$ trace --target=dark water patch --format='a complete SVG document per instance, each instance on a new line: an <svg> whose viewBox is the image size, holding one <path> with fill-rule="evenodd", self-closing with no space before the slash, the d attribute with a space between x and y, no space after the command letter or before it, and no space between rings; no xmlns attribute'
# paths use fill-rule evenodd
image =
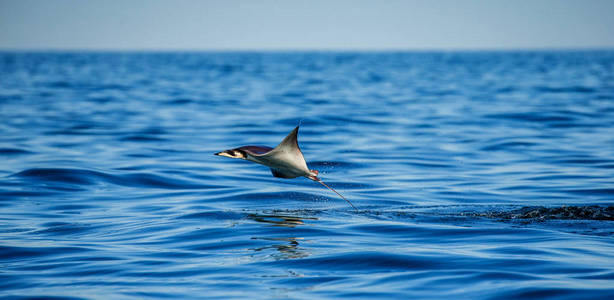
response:
<svg viewBox="0 0 614 300"><path fill-rule="evenodd" d="M136 142L154 142L165 141L166 139L156 136L149 135L145 135L141 134L143 135L132 135L120 138L119 140L121 141Z"/></svg>
<svg viewBox="0 0 614 300"><path fill-rule="evenodd" d="M527 148L537 145L538 144L533 142L519 141L510 141L506 142L503 142L487 145L481 148L482 151L493 151L510 150L512 151L520 149Z"/></svg>
<svg viewBox="0 0 614 300"><path fill-rule="evenodd" d="M190 181L167 177L163 176L144 173L137 173L135 174L124 175L113 181L116 184L135 187L135 186L156 188L173 189L210 189L221 188L224 186L212 185L198 184Z"/></svg>
<svg viewBox="0 0 614 300"><path fill-rule="evenodd" d="M294 268L307 269L320 269L324 266L331 271L352 271L369 270L372 272L384 271L389 272L395 271L412 270L412 271L430 268L436 268L442 265L443 263L438 262L431 257L414 255L404 255L386 254L378 252L372 252L358 251L360 252L344 253L334 255L303 259L293 261ZM270 265L275 263L268 262L263 264Z"/></svg>
<svg viewBox="0 0 614 300"><path fill-rule="evenodd" d="M412 166L423 168L449 168L454 167L454 165L447 163L441 163L424 161L412 160L408 161L404 161L401 163L406 164Z"/></svg>
<svg viewBox="0 0 614 300"><path fill-rule="evenodd" d="M50 295L40 294L38 295L11 295L4 297L0 297L0 299L25 300L86 300L87 298L68 296L62 296Z"/></svg>
<svg viewBox="0 0 614 300"><path fill-rule="evenodd" d="M78 124L76 124L66 129L69 130L73 130L77 131L82 130L101 129L105 130L106 129L112 129L115 127L112 125L99 122L81 122Z"/></svg>
<svg viewBox="0 0 614 300"><path fill-rule="evenodd" d="M71 82L63 81L56 81L48 83L48 86L52 88L67 88L72 86L72 84Z"/></svg>
<svg viewBox="0 0 614 300"><path fill-rule="evenodd" d="M277 132L272 130L258 129L245 129L241 130L239 130L235 133L242 135L247 136L268 136L277 134ZM270 146L273 147L273 145Z"/></svg>
<svg viewBox="0 0 614 300"><path fill-rule="evenodd" d="M0 246L0 258L10 261L13 260L28 259L45 256L62 256L70 254L83 253L91 250L83 247L24 247L4 246Z"/></svg>
<svg viewBox="0 0 614 300"><path fill-rule="evenodd" d="M614 221L614 206L563 206L559 207L525 207L509 211L502 211L480 212L463 212L462 215L467 216L492 218L509 219L543 220L601 220Z"/></svg>
<svg viewBox="0 0 614 300"><path fill-rule="evenodd" d="M78 262L62 262L58 263L43 263L35 265L28 266L24 266L13 268L17 271L45 271L60 270L70 268L76 268L82 265L82 263Z"/></svg>
<svg viewBox="0 0 614 300"><path fill-rule="evenodd" d="M99 104L106 104L111 103L117 100L116 98L112 97L107 97L91 96L93 97L88 97L88 99L86 100Z"/></svg>
<svg viewBox="0 0 614 300"><path fill-rule="evenodd" d="M153 158L158 157L158 155L151 153L148 154L144 153L134 153L130 154L126 154L126 156L134 158ZM137 170L145 168L142 166L134 168L122 168L119 170Z"/></svg>
<svg viewBox="0 0 614 300"><path fill-rule="evenodd" d="M179 99L174 99L166 102L166 104L173 106L174 105L185 105L193 103L197 102L196 101L192 99L184 98L177 98Z"/></svg>
<svg viewBox="0 0 614 300"><path fill-rule="evenodd" d="M610 196L614 195L614 188L610 189L611 188L604 188L600 189L599 188L595 189L570 189L566 190L566 192L574 194L586 195L591 196Z"/></svg>
<svg viewBox="0 0 614 300"><path fill-rule="evenodd" d="M199 184L189 181L157 175L145 173L135 173L123 175L112 175L102 172L78 169L40 168L35 168L22 171L11 175L13 177L25 178L37 182L51 182L64 183L78 185L91 185L102 182L131 187L143 187L169 189L202 189L219 188L222 186ZM81 189L55 185L50 187L62 190L75 191Z"/></svg>
<svg viewBox="0 0 614 300"><path fill-rule="evenodd" d="M538 92L551 93L569 94L567 93L579 93L583 94L588 93L593 93L597 91L594 88L582 86L567 86L559 87L543 86L539 86L534 89Z"/></svg>
<svg viewBox="0 0 614 300"><path fill-rule="evenodd" d="M78 262L107 262L118 261L122 260L122 258L115 256L106 256L92 255L89 255L85 256L75 256L71 257L73 261Z"/></svg>
<svg viewBox="0 0 614 300"><path fill-rule="evenodd" d="M141 134L150 135L156 135L167 134L168 132L164 128L157 126L151 126L140 131Z"/></svg>
<svg viewBox="0 0 614 300"><path fill-rule="evenodd" d="M607 299L614 296L614 291L608 289L596 290L585 288L573 288L551 287L552 288L544 287L531 287L527 288L521 288L511 291L503 291L491 299L568 299L593 299L600 298Z"/></svg>
<svg viewBox="0 0 614 300"><path fill-rule="evenodd" d="M86 185L93 184L95 178L110 178L110 176L101 172L79 169L70 169L48 168L35 168L22 171L11 176L25 178L27 178L31 180L53 182L59 182Z"/></svg>
<svg viewBox="0 0 614 300"><path fill-rule="evenodd" d="M54 196L60 194L60 192L54 191L47 191L49 190L43 191L4 191L0 190L0 203L4 201L8 201L15 197L15 198L28 197L49 197Z"/></svg>
<svg viewBox="0 0 614 300"><path fill-rule="evenodd" d="M67 204L65 205L59 205L51 206L48 208L49 210L62 211L78 211L90 209L98 208L101 206L95 205L88 205L82 204L84 205L78 204Z"/></svg>
<svg viewBox="0 0 614 300"><path fill-rule="evenodd" d="M299 92L288 91L281 94L282 97L293 98L301 98L305 96L305 93Z"/></svg>
<svg viewBox="0 0 614 300"><path fill-rule="evenodd" d="M0 148L0 155L11 156L24 155L28 154L32 154L32 152L25 150L17 148Z"/></svg>

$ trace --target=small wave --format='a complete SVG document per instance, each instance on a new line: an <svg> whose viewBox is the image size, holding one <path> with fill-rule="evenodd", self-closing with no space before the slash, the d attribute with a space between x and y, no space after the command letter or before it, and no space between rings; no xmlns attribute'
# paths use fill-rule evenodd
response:
<svg viewBox="0 0 614 300"><path fill-rule="evenodd" d="M606 188L596 188L594 189L575 189L567 190L567 192L577 194L583 195L604 196L610 196L614 195L614 189Z"/></svg>
<svg viewBox="0 0 614 300"><path fill-rule="evenodd" d="M299 98L299 99L304 97L305 95L304 93L300 92L293 91L290 91L286 92L281 95L282 97L293 98Z"/></svg>
<svg viewBox="0 0 614 300"><path fill-rule="evenodd" d="M194 103L196 102L195 100L187 98L178 98L166 102L165 104L170 105L182 105Z"/></svg>
<svg viewBox="0 0 614 300"><path fill-rule="evenodd" d="M499 114L494 114L486 115L485 118L498 119L504 119L516 121L521 121L540 122L538 123L544 122L548 123L549 122L574 122L575 118L554 114L532 113L501 113Z"/></svg>
<svg viewBox="0 0 614 300"><path fill-rule="evenodd" d="M537 145L536 144L536 143L531 142L513 141L507 141L509 142L504 142L488 145L481 148L481 150L486 151L496 151L514 149L522 148L526 148Z"/></svg>
<svg viewBox="0 0 614 300"><path fill-rule="evenodd" d="M197 189L206 188L221 187L217 186L198 184L183 180L175 179L170 178L146 173L138 173L136 174L125 175L120 177L121 182L119 184L117 181L113 183L127 186L138 187L152 187L170 189Z"/></svg>
<svg viewBox="0 0 614 300"><path fill-rule="evenodd" d="M0 191L0 203L2 203L2 200L20 197L49 197L57 195L60 192L54 191Z"/></svg>
<svg viewBox="0 0 614 300"><path fill-rule="evenodd" d="M149 142L164 141L165 139L158 137L150 135L130 135L132 136L128 136L120 138L121 141L140 142Z"/></svg>
<svg viewBox="0 0 614 300"><path fill-rule="evenodd" d="M27 247L5 246L0 246L0 259L6 260L23 259L31 258L36 257L56 255L65 255L70 254L83 253L91 250L83 247Z"/></svg>
<svg viewBox="0 0 614 300"><path fill-rule="evenodd" d="M611 299L612 295L612 292L607 290L593 290L581 289L565 288L561 287L555 288L527 287L517 287L516 289L499 293L496 298L501 299L547 299L545 298L556 299Z"/></svg>
<svg viewBox="0 0 614 300"><path fill-rule="evenodd" d="M20 155L31 154L32 152L25 150L17 148L0 148L0 155Z"/></svg>
<svg viewBox="0 0 614 300"><path fill-rule="evenodd" d="M10 176L47 183L52 182L76 185L92 185L97 183L104 182L122 186L170 189L200 189L219 188L223 186L207 185L180 179L145 173L137 173L122 175L113 175L102 172L80 169L44 168L33 168L16 173Z"/></svg>
<svg viewBox="0 0 614 300"><path fill-rule="evenodd" d="M318 269L324 266L329 270L343 271L354 270L380 270L388 272L395 271L427 269L431 269L443 266L445 263L434 260L430 257L426 256L410 255L404 255L376 252L365 251L361 252L355 252L310 258L306 258L299 260L293 262L294 267L306 269ZM267 262L266 264L274 264L274 262Z"/></svg>
<svg viewBox="0 0 614 300"><path fill-rule="evenodd" d="M402 162L407 165L416 167L433 169L431 168L451 168L454 166L450 164L449 164L434 162L427 162L424 160L420 161L416 160L409 160L405 162Z"/></svg>
<svg viewBox="0 0 614 300"><path fill-rule="evenodd" d="M88 209L96 208L99 206L93 205L72 204L67 204L65 205L60 205L52 206L48 208L51 211L80 211Z"/></svg>
<svg viewBox="0 0 614 300"><path fill-rule="evenodd" d="M557 87L543 86L539 86L534 89L539 92L550 93L561 93L565 94L572 93L593 93L597 91L593 88L582 86Z"/></svg>
<svg viewBox="0 0 614 300"><path fill-rule="evenodd" d="M43 224L39 225L44 228L39 230L33 232L33 234L54 236L73 235L79 234L95 229L95 227L85 224L74 223L60 222L50 222Z"/></svg>
<svg viewBox="0 0 614 300"><path fill-rule="evenodd" d="M32 169L25 170L12 175L12 176L16 177L29 178L34 180L55 182L59 182L82 185L86 185L93 184L96 178L103 178L108 180L112 178L105 173L88 170L76 169L67 169L45 168L34 168Z"/></svg>
<svg viewBox="0 0 614 300"><path fill-rule="evenodd" d="M12 295L8 298L18 300L31 300L36 299L55 300L84 300L88 298L77 297L67 296L53 296L45 294L40 294L42 295L36 295L20 296Z"/></svg>

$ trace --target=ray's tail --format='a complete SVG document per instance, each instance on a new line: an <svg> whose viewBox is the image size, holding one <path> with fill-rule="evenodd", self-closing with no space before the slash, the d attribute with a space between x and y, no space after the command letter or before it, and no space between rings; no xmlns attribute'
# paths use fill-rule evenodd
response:
<svg viewBox="0 0 614 300"><path fill-rule="evenodd" d="M324 186L338 195L343 199L349 203L356 211L358 209L347 199L342 195L332 188L326 184L321 180L318 177L318 179L314 181L316 181L323 185Z"/></svg>

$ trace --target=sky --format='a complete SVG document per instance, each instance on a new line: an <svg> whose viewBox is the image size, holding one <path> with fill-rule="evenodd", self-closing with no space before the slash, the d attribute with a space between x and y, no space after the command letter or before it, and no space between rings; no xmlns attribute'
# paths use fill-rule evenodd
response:
<svg viewBox="0 0 614 300"><path fill-rule="evenodd" d="M326 0L284 1L262 0L254 1L222 0L218 1L170 0L0 0L0 49L45 50L391 50L536 49L614 48L614 0L414 0L346 1Z"/></svg>

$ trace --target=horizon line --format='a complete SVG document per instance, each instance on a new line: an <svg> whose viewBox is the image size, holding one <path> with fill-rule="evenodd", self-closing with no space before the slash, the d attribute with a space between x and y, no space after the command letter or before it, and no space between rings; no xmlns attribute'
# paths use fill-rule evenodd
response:
<svg viewBox="0 0 614 300"><path fill-rule="evenodd" d="M424 47L404 48L400 47L380 48L363 48L359 47L353 48L287 48L283 47L279 48L196 48L125 48L85 47L81 48L77 47L51 47L47 48L39 47L0 47L0 52L117 52L148 52L152 53L175 52L200 52L204 53L223 52L260 52L264 53L287 52L390 52L529 52L552 51L568 52L579 51L614 51L614 46L581 46L559 47L545 47L448 47L444 48L440 47Z"/></svg>

